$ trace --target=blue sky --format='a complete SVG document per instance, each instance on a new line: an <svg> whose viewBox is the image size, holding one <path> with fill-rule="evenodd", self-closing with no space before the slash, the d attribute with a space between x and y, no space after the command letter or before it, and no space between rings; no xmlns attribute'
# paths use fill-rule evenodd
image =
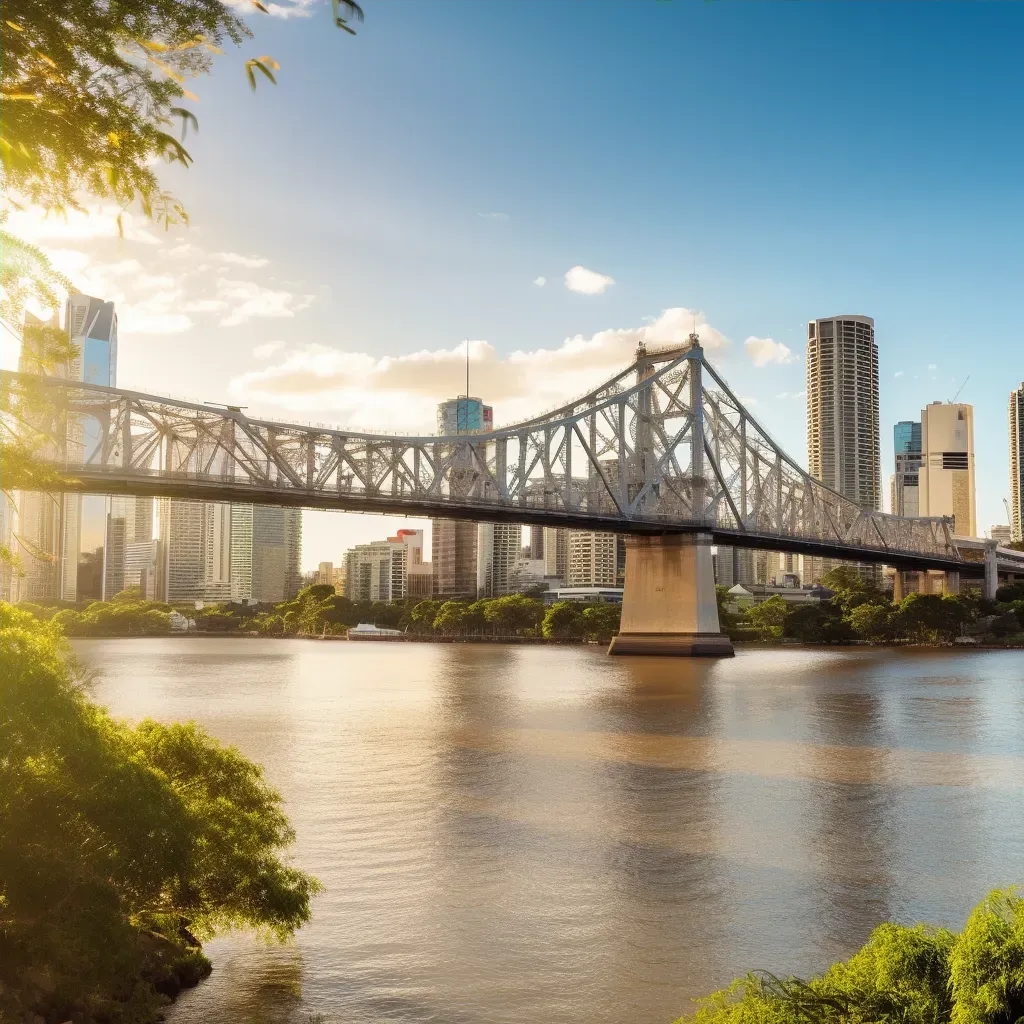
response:
<svg viewBox="0 0 1024 1024"><path fill-rule="evenodd" d="M121 383L205 399L244 398L254 414L398 428L429 427L433 403L462 389L457 348L471 338L479 393L494 404L498 423L599 381L647 323L671 333L697 310L716 346L711 358L770 431L798 459L804 456L803 356L806 319L854 311L875 317L880 360L884 491L891 468L891 425L954 393L969 373L961 399L975 404L979 528L1006 521L1001 499L1008 493L1006 399L1024 376L1024 345L1019 310L1024 260L1023 5L967 3L541 2L365 0L366 21L354 39L332 28L328 4L279 2L292 17L252 17L258 38L220 59L214 77L195 83L200 133L187 141L196 165L166 178L191 211L192 227L165 236L136 221L124 242L109 236L98 210L76 237L46 227L44 241L82 280L122 304ZM391 527L376 518L307 513L304 561L310 566ZM248 91L241 58L265 53L280 61L279 84ZM565 273L578 265L613 280L585 294L565 287ZM755 366L745 340L776 342ZM565 354L564 339L579 337L577 358ZM423 352L416 363L380 360Z"/></svg>

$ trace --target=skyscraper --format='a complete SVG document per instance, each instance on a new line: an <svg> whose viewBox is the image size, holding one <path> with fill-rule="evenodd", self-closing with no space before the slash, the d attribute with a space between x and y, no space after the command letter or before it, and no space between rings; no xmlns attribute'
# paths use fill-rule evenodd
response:
<svg viewBox="0 0 1024 1024"><path fill-rule="evenodd" d="M1009 406L1010 487L1011 496L1010 509L1012 539L1017 542L1024 541L1024 381L1019 388L1010 393Z"/></svg>
<svg viewBox="0 0 1024 1024"><path fill-rule="evenodd" d="M354 601L380 601L387 602L404 598L407 594L409 554L414 549L397 536L385 540L359 545L347 552L344 557L346 572L344 595Z"/></svg>
<svg viewBox="0 0 1024 1024"><path fill-rule="evenodd" d="M878 355L875 343L873 319L862 315L845 315L809 321L806 368L807 396L807 443L810 474L867 510L880 510L880 452ZM804 584L816 583L834 564L830 559L803 557L801 574ZM878 577L878 570L873 567L862 567L863 574Z"/></svg>
<svg viewBox="0 0 1024 1024"><path fill-rule="evenodd" d="M15 600L101 598L104 573L103 566L108 499L103 496L56 493L20 492L16 500L10 531L13 550L21 563L21 572L11 579L11 595ZM68 362L57 365L47 356L51 345L50 333L61 331L56 312L48 322L26 314L19 364L20 372L50 374L66 378L107 385L116 384L117 320L113 303L75 293L70 296L65 307L65 333L77 352ZM95 456L104 426L91 417L70 417L67 427L67 451L69 463L88 461Z"/></svg>
<svg viewBox="0 0 1024 1024"><path fill-rule="evenodd" d="M568 530L560 528L545 527L543 539L544 565L544 575L565 582L568 576Z"/></svg>
<svg viewBox="0 0 1024 1024"><path fill-rule="evenodd" d="M478 531L476 523L448 520L433 520L432 527L433 591L435 596L450 598L475 596L478 584ZM438 436L455 436L487 432L493 429L493 411L478 398L465 396L439 403L437 415ZM457 493L469 493L474 473L467 454L465 462L453 464L450 471L450 486Z"/></svg>
<svg viewBox="0 0 1024 1024"><path fill-rule="evenodd" d="M922 410L922 460L919 474L920 490L920 515L925 517L952 516L954 520L953 533L962 536L976 537L975 465L973 435L973 408L967 404L934 402Z"/></svg>
<svg viewBox="0 0 1024 1024"><path fill-rule="evenodd" d="M919 516L919 472L922 459L922 426L920 422L908 421L901 421L894 425L894 446L895 472L891 480L890 507L893 514L901 516L914 517Z"/></svg>
<svg viewBox="0 0 1024 1024"><path fill-rule="evenodd" d="M807 365L807 443L810 474L869 511L880 508L880 454L878 356L874 338L874 320L857 314L810 321L808 325Z"/></svg>
<svg viewBox="0 0 1024 1024"><path fill-rule="evenodd" d="M522 537L522 527L517 524L480 523L477 527L477 597L496 597L514 592L514 570L521 555Z"/></svg>
<svg viewBox="0 0 1024 1024"><path fill-rule="evenodd" d="M70 341L79 351L72 364L70 377L84 382L112 387L116 385L117 345L117 318L113 302L82 294L71 293L66 304L66 328ZM64 495L68 520L66 529L75 567L75 592L77 600L104 598L107 522L110 499L102 495ZM76 428L76 436L80 432L82 462L89 462L96 457L107 425L91 417L82 417Z"/></svg>

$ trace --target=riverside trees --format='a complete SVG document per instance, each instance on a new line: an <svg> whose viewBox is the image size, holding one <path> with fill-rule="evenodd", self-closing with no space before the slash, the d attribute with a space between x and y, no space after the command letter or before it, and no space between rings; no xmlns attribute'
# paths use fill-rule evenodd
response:
<svg viewBox="0 0 1024 1024"><path fill-rule="evenodd" d="M974 909L961 933L919 925L908 927L886 922L875 929L862 949L847 961L835 964L819 977L806 981L792 977L783 979L767 973L749 974L699 1002L697 1013L679 1019L678 1024L879 1024L898 1021L907 1024L1000 1024L1024 1020L1024 900L1012 889L994 892Z"/></svg>
<svg viewBox="0 0 1024 1024"><path fill-rule="evenodd" d="M222 746L194 724L167 726L146 720L135 727L116 721L86 697L77 668L56 626L0 602L0 900L0 1020L109 1021L137 1024L153 1020L167 993L209 971L198 942L228 927L252 927L283 937L306 921L317 882L282 857L294 837L276 792L266 783L261 769L231 747Z"/></svg>

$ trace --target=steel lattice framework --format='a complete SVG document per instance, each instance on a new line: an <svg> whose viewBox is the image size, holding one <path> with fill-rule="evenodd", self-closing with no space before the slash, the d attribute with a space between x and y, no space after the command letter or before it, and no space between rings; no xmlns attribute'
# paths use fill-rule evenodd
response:
<svg viewBox="0 0 1024 1024"><path fill-rule="evenodd" d="M31 425L45 440L45 454L61 470L68 489L101 493L125 493L538 524L629 533L710 532L719 543L886 563L902 567L960 568L962 563L946 519L903 518L866 510L809 476L768 436L706 359L695 335L687 346L657 350L638 349L636 362L592 392L543 416L484 434L406 437L251 420L240 409L213 407L53 378L3 373L9 408L17 411L20 393L35 392ZM89 435L100 437L92 457L83 462L80 424L92 419Z"/></svg>

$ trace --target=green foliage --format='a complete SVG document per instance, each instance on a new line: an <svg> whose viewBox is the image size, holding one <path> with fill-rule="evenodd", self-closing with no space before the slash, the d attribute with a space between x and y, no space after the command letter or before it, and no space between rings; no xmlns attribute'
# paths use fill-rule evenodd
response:
<svg viewBox="0 0 1024 1024"><path fill-rule="evenodd" d="M777 638L783 636L783 627L788 611L787 602L780 595L773 595L766 600L752 607L747 614L748 619L760 632L762 639Z"/></svg>
<svg viewBox="0 0 1024 1024"><path fill-rule="evenodd" d="M44 624L19 609L0 603L0 858L0 1020L40 1015L48 1020L85 1019L149 1022L162 1001L156 987L173 974L205 969L194 935L207 936L227 927L255 927L283 937L307 920L317 882L280 858L294 837L281 809L280 796L264 782L261 769L232 748L222 746L194 725L122 724L88 700L77 680L76 669L55 623Z"/></svg>
<svg viewBox="0 0 1024 1024"><path fill-rule="evenodd" d="M579 640L585 636L587 625L583 616L583 610L578 602L558 601L549 606L545 614L542 624L542 633L545 638L555 640Z"/></svg>
<svg viewBox="0 0 1024 1024"><path fill-rule="evenodd" d="M160 635L169 633L169 618L170 606L165 603L137 600L137 591L125 591L118 595L110 602L94 601L82 612L66 608L53 615L53 620L66 636L99 636Z"/></svg>
<svg viewBox="0 0 1024 1024"><path fill-rule="evenodd" d="M840 608L832 603L809 603L796 606L787 612L783 625L783 635L807 643L848 643L856 638L856 634L848 619L843 616Z"/></svg>
<svg viewBox="0 0 1024 1024"><path fill-rule="evenodd" d="M454 601L445 601L437 611L434 621L434 629L441 634L449 635L463 632L468 609L464 602Z"/></svg>
<svg viewBox="0 0 1024 1024"><path fill-rule="evenodd" d="M498 635L524 635L534 633L539 629L544 616L544 607L542 601L519 594L513 594L492 599L484 603L483 616L486 622L492 626Z"/></svg>
<svg viewBox="0 0 1024 1024"><path fill-rule="evenodd" d="M409 618L413 631L419 633L432 633L435 628L435 621L437 614L444 602L430 599L426 599L417 603L411 610Z"/></svg>
<svg viewBox="0 0 1024 1024"><path fill-rule="evenodd" d="M956 597L914 593L909 595L901 602L895 617L895 627L898 634L914 640L928 642L951 641L960 634L961 625L970 619L969 607Z"/></svg>
<svg viewBox="0 0 1024 1024"><path fill-rule="evenodd" d="M586 606L583 611L583 618L587 639L598 643L608 643L619 632L622 608L621 604L609 602Z"/></svg>
<svg viewBox="0 0 1024 1024"><path fill-rule="evenodd" d="M853 631L862 638L872 642L883 642L891 638L893 625L893 611L890 605L871 603L864 603L852 608L848 617L849 624Z"/></svg>
<svg viewBox="0 0 1024 1024"><path fill-rule="evenodd" d="M696 1013L679 1021L695 1024L1011 1024L1024 1016L1024 902L1011 890L993 893L973 911L960 935L919 925L911 928L889 923L875 929L865 946L847 961L835 964L820 977L807 981L752 973L700 1001Z"/></svg>

